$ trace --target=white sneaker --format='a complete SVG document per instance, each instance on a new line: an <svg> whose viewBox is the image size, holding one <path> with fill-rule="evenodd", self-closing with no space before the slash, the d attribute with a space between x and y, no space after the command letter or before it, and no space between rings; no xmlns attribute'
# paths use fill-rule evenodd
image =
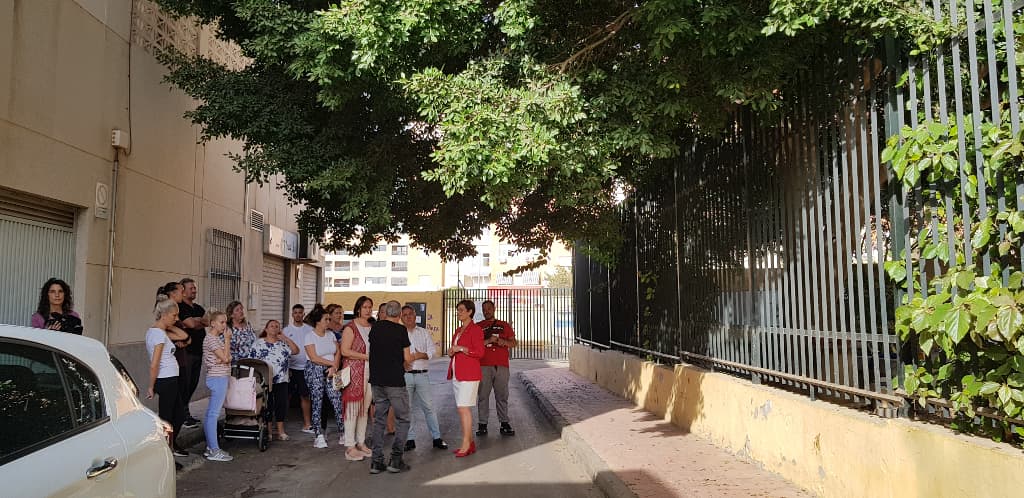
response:
<svg viewBox="0 0 1024 498"><path fill-rule="evenodd" d="M233 457L224 450L217 450L205 458L212 461L227 462L232 461Z"/></svg>
<svg viewBox="0 0 1024 498"><path fill-rule="evenodd" d="M318 449L327 448L328 446L326 442L325 437L322 435L318 435L316 438L313 446Z"/></svg>
<svg viewBox="0 0 1024 498"><path fill-rule="evenodd" d="M308 427L303 429L302 428L301 432L309 434L315 434L315 431L310 427Z"/></svg>

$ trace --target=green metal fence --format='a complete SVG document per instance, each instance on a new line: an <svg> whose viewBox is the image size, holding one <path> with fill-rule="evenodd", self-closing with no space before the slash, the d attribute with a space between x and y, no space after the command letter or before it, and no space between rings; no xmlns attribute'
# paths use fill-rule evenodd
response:
<svg viewBox="0 0 1024 498"><path fill-rule="evenodd" d="M918 352L901 344L894 331L894 310L904 296L928 291L928 280L945 269L921 256L926 246L941 243L952 257L971 257L970 237L945 236L968 227L1009 203L1024 203L1024 181L1006 190L980 182L983 125L1011 121L1014 136L1021 129L1018 61L1022 2L921 2L934 16L964 27L961 34L935 51L911 57L890 46L879 47L877 56L855 57L850 49L818 54L813 71L801 75L803 91L787 96L783 111L770 114L738 110L725 136L691 136L680 159L664 166L662 177L631 192L621 208L626 240L617 266L605 269L578 250L575 257L576 341L665 360L694 362L808 393L870 408L883 415L895 415L905 403L893 381ZM906 189L880 157L887 140L902 128L930 120L974 129L959 135L960 198L935 198L922 189ZM898 288L885 276L885 262L902 259L915 276ZM987 273L993 263L987 253L976 262ZM1008 252L1024 258L1018 246Z"/></svg>

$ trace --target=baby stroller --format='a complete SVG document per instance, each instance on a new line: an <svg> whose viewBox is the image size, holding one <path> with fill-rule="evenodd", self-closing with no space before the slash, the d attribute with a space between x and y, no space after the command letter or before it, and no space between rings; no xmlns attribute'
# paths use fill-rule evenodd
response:
<svg viewBox="0 0 1024 498"><path fill-rule="evenodd" d="M262 360L254 359L240 359L237 364L232 366L232 378L240 380L230 382L229 387L228 400L237 399L251 399L251 381L240 382L252 376L255 380L255 404L247 409L240 409L236 406L230 408L225 404L226 417L221 433L222 437L232 439L247 439L256 440L259 451L264 451L269 447L270 437L270 423L272 415L268 401L270 399L272 371L271 366ZM238 393L232 393L232 389L246 391Z"/></svg>

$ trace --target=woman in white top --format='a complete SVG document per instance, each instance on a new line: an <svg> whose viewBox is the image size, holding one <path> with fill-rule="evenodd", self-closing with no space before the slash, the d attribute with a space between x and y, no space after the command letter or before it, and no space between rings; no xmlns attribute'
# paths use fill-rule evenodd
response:
<svg viewBox="0 0 1024 498"><path fill-rule="evenodd" d="M306 335L304 347L309 361L304 372L312 403L312 428L315 434L314 448L326 448L327 444L322 430L321 417L322 402L325 395L331 400L339 433L343 433L342 406L340 393L332 387L329 381L338 371L338 358L337 343L334 335L328 331L329 317L321 304L316 304L306 317L306 323L314 328Z"/></svg>
<svg viewBox="0 0 1024 498"><path fill-rule="evenodd" d="M369 407L372 396L368 381L369 371L367 367L370 324L369 320L373 311L373 301L366 296L360 296L357 300L355 306L356 317L343 328L341 344L342 366L350 368L351 382L342 395L346 410L345 444L348 448L345 455L348 460L360 460L364 457L370 457L373 453L365 444L365 439Z"/></svg>
<svg viewBox="0 0 1024 498"><path fill-rule="evenodd" d="M175 346L171 339L177 341L187 339L187 337L169 337L169 329L178 319L178 307L174 300L162 294L157 297L154 313L155 322L146 332L146 345L150 360L148 388L146 392L147 399L152 399L154 395L158 396L158 412L160 417L171 425L173 432L169 439L173 453L177 456L187 456L187 452L178 448L174 442L184 421L184 403L180 395L179 382L179 367L174 355Z"/></svg>

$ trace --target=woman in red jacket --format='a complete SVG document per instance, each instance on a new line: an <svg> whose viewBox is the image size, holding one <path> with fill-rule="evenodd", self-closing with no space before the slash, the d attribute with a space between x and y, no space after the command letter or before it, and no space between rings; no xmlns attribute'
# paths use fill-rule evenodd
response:
<svg viewBox="0 0 1024 498"><path fill-rule="evenodd" d="M461 447L455 451L455 457L465 457L477 451L472 436L472 420L471 407L476 406L478 389L481 376L480 358L484 355L483 330L474 323L475 305L471 300L463 300L458 303L456 310L457 318L461 325L455 332L448 354L451 358L447 377L452 380L463 435Z"/></svg>

